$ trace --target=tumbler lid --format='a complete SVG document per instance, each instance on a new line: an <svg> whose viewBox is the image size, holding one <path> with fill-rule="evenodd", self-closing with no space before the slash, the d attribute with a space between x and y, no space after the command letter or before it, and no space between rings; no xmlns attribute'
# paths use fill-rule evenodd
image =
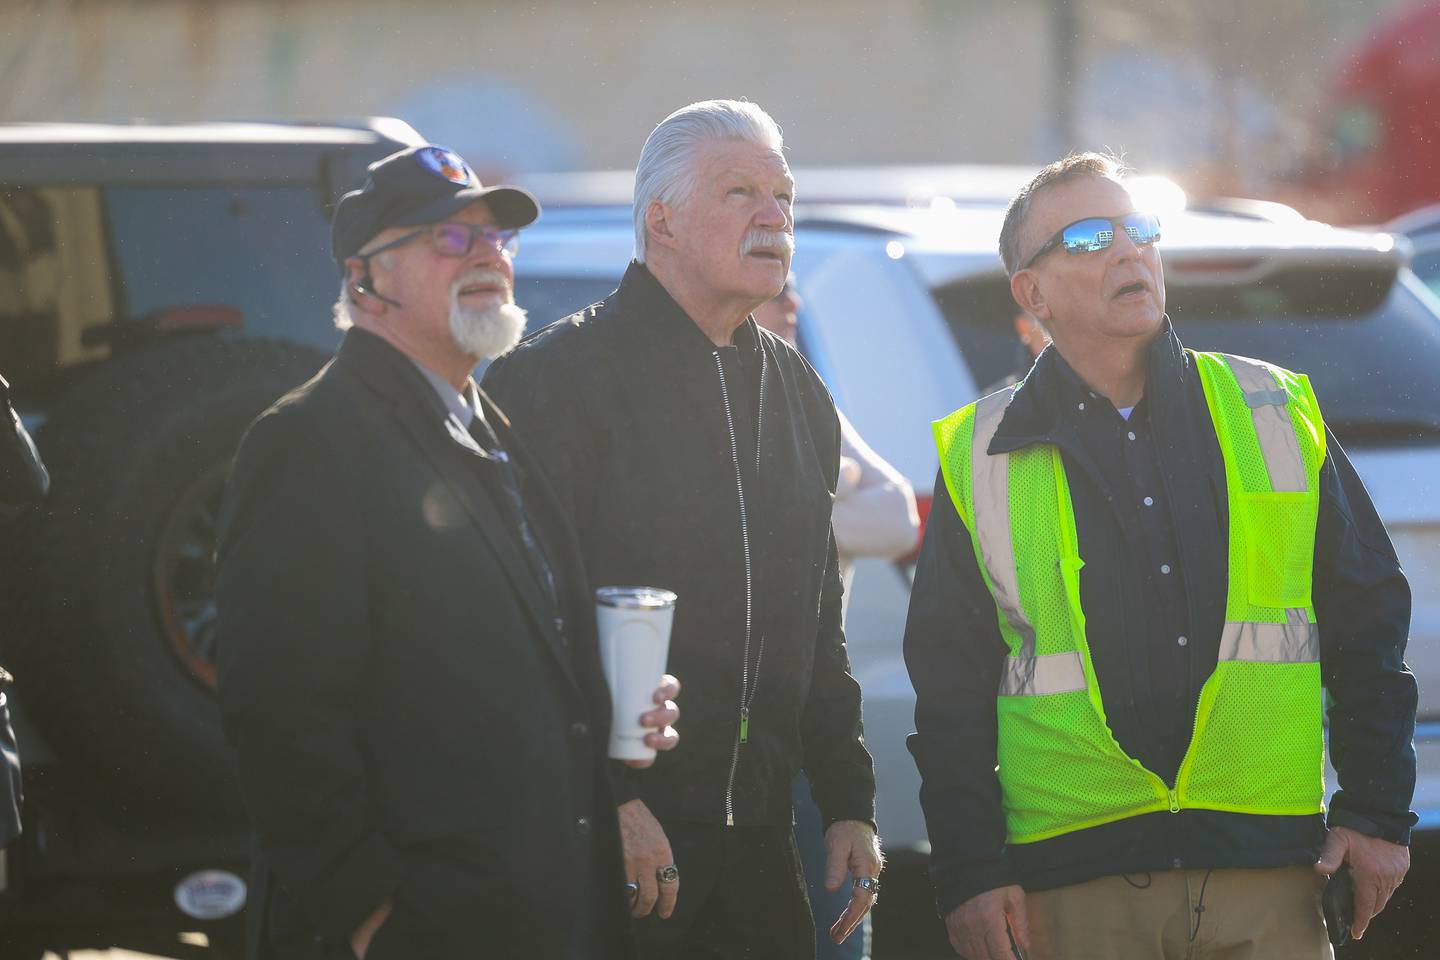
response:
<svg viewBox="0 0 1440 960"><path fill-rule="evenodd" d="M677 600L677 595L673 592L659 588L630 586L609 586L596 589L596 600L598 604L610 607L630 609L660 609L673 606Z"/></svg>

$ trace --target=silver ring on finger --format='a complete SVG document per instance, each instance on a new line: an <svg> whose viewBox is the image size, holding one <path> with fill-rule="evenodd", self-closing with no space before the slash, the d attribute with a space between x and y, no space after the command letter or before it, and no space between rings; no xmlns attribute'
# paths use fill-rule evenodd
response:
<svg viewBox="0 0 1440 960"><path fill-rule="evenodd" d="M638 882L632 881L624 883L624 893L627 905L633 905L638 897L640 887Z"/></svg>
<svg viewBox="0 0 1440 960"><path fill-rule="evenodd" d="M853 883L854 888L866 891L873 896L878 896L880 889L880 882L877 877L869 876L856 877Z"/></svg>
<svg viewBox="0 0 1440 960"><path fill-rule="evenodd" d="M661 884L670 884L678 882L679 876L678 866L672 863L661 867L656 870L656 879Z"/></svg>

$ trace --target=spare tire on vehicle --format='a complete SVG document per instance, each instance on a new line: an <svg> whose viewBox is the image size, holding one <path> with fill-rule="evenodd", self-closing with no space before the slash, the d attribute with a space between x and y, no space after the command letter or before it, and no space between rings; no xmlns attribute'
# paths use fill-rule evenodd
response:
<svg viewBox="0 0 1440 960"><path fill-rule="evenodd" d="M52 476L51 495L28 554L21 628L12 632L12 654L28 708L59 752L119 789L124 816L147 813L231 822L242 816L234 761L223 735L215 695L213 573L214 527L223 484L239 440L248 424L279 396L314 374L327 357L306 347L265 340L196 335L136 351L93 368L56 401L35 439Z"/></svg>

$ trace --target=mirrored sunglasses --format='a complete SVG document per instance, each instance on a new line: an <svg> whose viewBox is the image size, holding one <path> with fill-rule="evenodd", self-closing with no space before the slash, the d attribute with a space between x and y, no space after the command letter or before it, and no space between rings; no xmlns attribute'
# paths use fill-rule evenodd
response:
<svg viewBox="0 0 1440 960"><path fill-rule="evenodd" d="M1056 233L1022 264L1019 269L1027 269L1043 256L1057 247L1063 247L1066 253L1075 255L1095 252L1106 249L1112 244L1117 231L1123 231L1136 246L1149 246L1159 241L1161 234L1159 219L1153 214L1136 212L1117 218L1094 217L1078 220L1066 226Z"/></svg>

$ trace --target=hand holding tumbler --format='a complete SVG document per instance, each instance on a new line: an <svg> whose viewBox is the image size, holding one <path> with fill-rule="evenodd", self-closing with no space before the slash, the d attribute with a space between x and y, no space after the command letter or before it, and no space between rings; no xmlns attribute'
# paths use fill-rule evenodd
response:
<svg viewBox="0 0 1440 960"><path fill-rule="evenodd" d="M650 730L640 724L640 716L654 708L653 696L665 672L676 594L658 587L600 587L596 592L598 638L603 669L610 689L613 712L608 754L611 758L625 760L647 760L656 757L656 750L646 745L643 739Z"/></svg>

